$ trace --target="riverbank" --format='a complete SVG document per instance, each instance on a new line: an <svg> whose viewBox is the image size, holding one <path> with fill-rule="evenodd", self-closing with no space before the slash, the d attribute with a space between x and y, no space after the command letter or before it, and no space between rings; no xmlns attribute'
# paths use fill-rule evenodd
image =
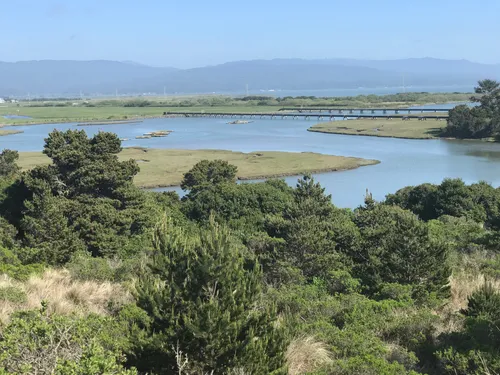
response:
<svg viewBox="0 0 500 375"><path fill-rule="evenodd" d="M354 169L363 166L378 164L380 162L375 160L319 154L308 152L299 153L281 152L259 152L245 153L222 150L184 150L133 148L126 148L118 155L121 160L133 159L137 161L141 170L134 180L137 187L150 188L176 186L180 185L183 175L192 168L194 164L202 160L225 160L238 167L237 177L241 180L272 178L300 175L307 173L321 173ZM40 152L22 152L18 163L23 170L30 169L38 165L49 164L49 158Z"/></svg>
<svg viewBox="0 0 500 375"><path fill-rule="evenodd" d="M350 135L358 135L382 137L400 138L409 139L437 139L446 125L446 121L430 119L421 121L417 119L413 119L404 121L395 118L391 120L381 119L370 120L372 119L335 121L317 124L307 130L313 132Z"/></svg>

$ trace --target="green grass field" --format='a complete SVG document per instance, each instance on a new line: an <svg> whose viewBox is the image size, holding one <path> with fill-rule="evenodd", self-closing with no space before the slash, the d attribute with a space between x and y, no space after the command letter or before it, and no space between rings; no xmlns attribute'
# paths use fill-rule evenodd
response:
<svg viewBox="0 0 500 375"><path fill-rule="evenodd" d="M391 120L381 119L370 120L372 119L355 120L335 121L315 125L308 129L309 131L325 133L387 137L415 139L430 139L438 137L442 130L446 125L446 121L440 120L432 120L420 121L415 119L404 121L395 118Z"/></svg>
<svg viewBox="0 0 500 375"><path fill-rule="evenodd" d="M377 164L379 161L357 158L336 156L311 153L263 152L244 153L221 150L185 150L126 148L118 156L123 160L133 159L137 161L141 170L134 181L137 186L147 188L171 186L179 185L184 174L191 169L193 165L202 160L211 160L222 159L238 167L237 178L244 179L279 177L309 173L317 173L351 169L363 166ZM49 164L49 158L40 152L26 152L20 154L19 164L23 170L32 168L38 165Z"/></svg>
<svg viewBox="0 0 500 375"><path fill-rule="evenodd" d="M169 111L173 112L177 111L196 112L204 111L208 113L221 112L225 113L230 112L275 112L279 108L270 106L242 106L200 107L107 107L83 107L78 106L72 107L32 107L25 106L21 107L4 107L0 108L0 124L7 125L19 125L62 122L82 122L112 120L121 120L154 117L161 117L165 111ZM1 115L19 115L32 117L32 119L2 119Z"/></svg>

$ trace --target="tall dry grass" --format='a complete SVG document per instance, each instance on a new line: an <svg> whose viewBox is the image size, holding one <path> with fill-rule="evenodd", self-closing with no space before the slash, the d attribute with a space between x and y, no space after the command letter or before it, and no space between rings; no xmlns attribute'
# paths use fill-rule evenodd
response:
<svg viewBox="0 0 500 375"><path fill-rule="evenodd" d="M15 281L4 275L0 276L0 288L10 286L26 293L26 301L22 303L16 303L8 301L0 301L0 321L6 323L15 311L40 308L43 300L48 304L47 309L49 313L85 315L92 313L103 315L110 314L112 306L119 306L131 300L131 294L119 284L107 282L85 281L74 280L67 270L52 270L45 271L42 275L33 276L25 282Z"/></svg>
<svg viewBox="0 0 500 375"><path fill-rule="evenodd" d="M330 364L333 362L332 355L324 343L317 341L313 336L303 336L293 340L288 347L285 355L288 368L288 375L298 375L308 373Z"/></svg>
<svg viewBox="0 0 500 375"><path fill-rule="evenodd" d="M447 304L443 306L435 313L441 317L440 322L435 325L435 335L438 336L442 333L447 333L459 331L463 327L464 319L458 312L467 307L469 297L477 290L487 282L491 284L496 290L500 291L500 280L496 280L488 278L476 269L472 268L457 270L450 278L450 290L451 296Z"/></svg>

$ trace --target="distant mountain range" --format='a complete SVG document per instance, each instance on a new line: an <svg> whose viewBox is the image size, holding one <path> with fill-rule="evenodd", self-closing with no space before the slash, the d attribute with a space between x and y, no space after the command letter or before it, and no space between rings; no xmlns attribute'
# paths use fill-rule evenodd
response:
<svg viewBox="0 0 500 375"><path fill-rule="evenodd" d="M388 87L401 86L404 81L407 86L473 85L480 79L488 78L500 79L500 64L483 64L462 60L448 60L429 58L413 58L412 59L386 60L325 59L321 60L286 59L239 61L191 69L157 68L131 62L104 61L55 61L51 60L18 62L12 63L0 62L0 96L52 95L71 96L98 94L114 94L117 90L120 94L159 93L198 93L221 92L244 92L247 84L251 90L302 90L368 87Z"/></svg>

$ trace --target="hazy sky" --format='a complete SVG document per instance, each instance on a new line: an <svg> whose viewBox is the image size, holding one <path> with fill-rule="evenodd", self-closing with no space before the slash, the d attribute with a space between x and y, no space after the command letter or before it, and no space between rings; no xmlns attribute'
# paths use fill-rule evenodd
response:
<svg viewBox="0 0 500 375"><path fill-rule="evenodd" d="M128 60L158 66L191 67L215 64L233 60L281 58L332 58L337 57L381 59L415 57L432 57L470 60L489 63L500 63L500 21L500 0L321 0L298 1L294 0L179 0L69 0L61 1L39 0L2 0L0 7L0 31L2 38L0 49L0 61L55 59L95 59Z"/></svg>

